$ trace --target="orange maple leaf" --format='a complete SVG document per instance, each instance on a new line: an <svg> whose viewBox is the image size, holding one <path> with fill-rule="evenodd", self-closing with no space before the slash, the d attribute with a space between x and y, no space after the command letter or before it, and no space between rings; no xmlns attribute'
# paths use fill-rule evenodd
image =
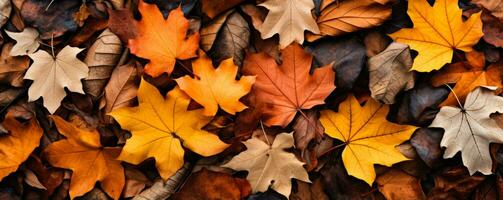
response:
<svg viewBox="0 0 503 200"><path fill-rule="evenodd" d="M433 86L438 87L444 84L449 84L456 83L455 87L446 100L438 106L454 106L459 104L456 99L456 95L459 99L461 104L463 104L468 94L476 88L480 86L495 86L499 88L503 87L501 78L502 72L503 63L496 63L491 65L486 69L482 66L478 66L471 64L467 62L459 62L447 66L436 75L432 78L432 82ZM496 90L496 92L500 92L500 90Z"/></svg>
<svg viewBox="0 0 503 200"><path fill-rule="evenodd" d="M166 21L156 5L153 5L140 1L138 7L142 17L141 21L136 23L138 33L136 37L128 41L128 45L132 53L141 58L149 59L150 61L145 67L145 72L155 78L165 72L169 74L173 71L177 59L188 59L196 56L196 52L199 47L199 33L195 33L187 38L186 35L189 28L189 22L185 17L180 7L171 11Z"/></svg>
<svg viewBox="0 0 503 200"><path fill-rule="evenodd" d="M47 161L53 166L72 170L72 174L69 191L71 199L83 195L93 189L96 182L101 181L101 187L108 195L114 199L119 199L121 193L125 182L124 170L120 161L115 159L120 154L121 148L105 147L101 145L99 133L95 130L85 130L74 125L57 116L53 115L51 118L53 119L59 132L67 138L60 140L49 145L44 151Z"/></svg>
<svg viewBox="0 0 503 200"><path fill-rule="evenodd" d="M288 125L293 119L297 112L303 109L309 109L317 105L324 104L325 99L335 88L334 82L335 78L335 74L330 65L315 69L311 76L310 72L313 56L305 52L298 43L293 43L282 50L282 64L278 65L275 59L265 53L248 54L244 62L243 73L249 75L256 75L256 81L252 92L258 97L257 101L264 103L270 107L264 110L265 124L269 126L276 125L284 127Z"/></svg>
<svg viewBox="0 0 503 200"><path fill-rule="evenodd" d="M212 65L211 60L207 57L203 51L200 51L200 57L191 63L195 74L199 77L193 78L187 75L176 80L181 89L189 95L193 99L205 108L203 114L207 116L212 116L216 114L219 106L225 111L230 114L234 114L247 108L248 107L238 100L249 92L256 78L252 76L242 76L240 80L235 80L239 68L233 63L233 59L231 58L222 61L216 70Z"/></svg>

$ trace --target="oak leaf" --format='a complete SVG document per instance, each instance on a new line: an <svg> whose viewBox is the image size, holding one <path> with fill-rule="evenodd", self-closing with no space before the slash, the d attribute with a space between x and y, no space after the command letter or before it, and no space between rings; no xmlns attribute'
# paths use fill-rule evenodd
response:
<svg viewBox="0 0 503 200"><path fill-rule="evenodd" d="M124 170L120 161L116 159L120 152L121 148L109 147L103 147L100 141L100 135L97 130L89 130L77 127L58 116L54 115L50 118L52 118L59 132L67 138L60 140L49 145L44 151L45 156L48 162L53 166L72 170L72 174L69 191L71 199L85 194L93 189L96 182L100 181L101 187L108 195L114 199L119 199L121 193L125 182Z"/></svg>
<svg viewBox="0 0 503 200"><path fill-rule="evenodd" d="M166 21L155 4L147 4L142 0L137 7L142 15L142 20L136 23L138 33L134 39L130 39L128 45L132 53L140 57L151 60L145 67L145 73L155 77L159 76L165 72L169 74L173 71L177 59L188 59L196 56L196 52L198 48L199 40L199 33L195 33L187 38L186 34L189 28L189 22L185 17L180 7L171 11Z"/></svg>
<svg viewBox="0 0 503 200"><path fill-rule="evenodd" d="M503 88L501 76L502 73L503 63L495 63L484 69L484 65L474 65L467 62L459 62L447 66L432 78L432 86L438 87L446 84L457 83L449 95L447 99L438 106L454 106L458 105L456 95L461 104L464 102L468 94L476 88L480 86L494 86L499 88Z"/></svg>
<svg viewBox="0 0 503 200"><path fill-rule="evenodd" d="M11 56L18 56L31 54L33 53L39 48L40 44L38 40L39 38L39 34L37 30L32 28L25 28L22 32L16 33L18 32L14 32L6 31L7 35L12 38L17 42L12 49L10 53Z"/></svg>
<svg viewBox="0 0 503 200"><path fill-rule="evenodd" d="M228 113L233 115L247 108L247 106L240 102L239 99L249 93L255 80L255 76L242 76L239 81L235 79L239 68L233 63L233 59L231 58L222 61L217 69L213 68L211 60L207 57L203 51L199 51L199 58L192 62L193 72L197 77L192 79L189 75L176 79L176 81L182 91L183 90L189 96L204 107L203 114L207 116L214 116L217 112L219 106Z"/></svg>
<svg viewBox="0 0 503 200"><path fill-rule="evenodd" d="M253 91L257 97L258 103L265 103L268 109L264 110L265 124L269 126L277 125L284 127L288 125L293 119L298 111L302 109L309 109L317 105L324 104L324 100L335 88L334 82L335 74L330 65L315 69L311 75L310 73L313 56L305 52L299 44L292 44L282 50L282 64L278 65L274 59L265 53L248 54L244 62L243 73L249 75L257 75Z"/></svg>
<svg viewBox="0 0 503 200"><path fill-rule="evenodd" d="M0 136L0 158L2 161L0 165L0 180L18 169L19 165L24 162L28 158L35 148L39 146L43 131L34 117L31 120L24 124L16 120L14 115L9 112L6 116L2 124L3 128L4 128L10 132L10 134Z"/></svg>
<svg viewBox="0 0 503 200"><path fill-rule="evenodd" d="M284 150L294 146L294 139L292 133L281 133L277 135L272 144L268 144L259 139L254 137L244 142L247 148L247 150L239 154L223 166L237 170L244 170L248 171L247 179L251 184L253 193L260 192L265 192L269 187L286 197L289 197L291 190L291 179L294 178L306 182L310 182L307 172L303 167L303 163L297 159L293 153Z"/></svg>
<svg viewBox="0 0 503 200"><path fill-rule="evenodd" d="M440 69L445 64L451 62L454 50L457 49L466 52L473 51L472 46L477 43L483 35L482 30L482 23L480 17L481 13L476 13L471 16L464 22L462 18L462 11L458 6L458 2L449 0L437 0L432 8L426 0L410 0L408 7L408 14L414 24L414 28L404 28L390 35L395 41L407 44L413 49L418 51L418 55L415 59L413 64L412 69L420 72L427 72Z"/></svg>
<svg viewBox="0 0 503 200"><path fill-rule="evenodd" d="M211 117L203 116L203 109L187 110L190 100L188 96L177 87L169 92L165 99L155 87L142 79L138 92L139 107L125 107L117 109L110 113L113 118L118 121L122 128L131 131L132 137L128 139L118 159L134 164L138 164L149 158L155 158L156 162L156 166L162 178L166 180L172 176L183 164L184 150L182 147L182 142L185 147L203 156L210 156L219 153L225 149L228 145L219 140L218 136L200 129L211 121Z"/></svg>
<svg viewBox="0 0 503 200"><path fill-rule="evenodd" d="M498 125L495 120L490 118L490 114L497 112L503 113L503 97L494 95L492 89L496 89L493 87L489 88L479 87L467 95L463 108L447 106L442 107L429 127L443 128L445 131L440 145L446 148L443 157L448 158L454 157L460 150L463 163L468 169L471 176L477 171L486 175L491 174L492 164L489 148L489 143L503 143L503 130Z"/></svg>
<svg viewBox="0 0 503 200"><path fill-rule="evenodd" d="M266 8L270 11L259 29L262 39L266 39L272 37L276 34L279 34L280 40L280 48L283 49L295 41L301 45L304 41L304 31L307 30L315 34L319 33L319 30L315 20L313 18L311 11L314 7L314 4L312 0L268 0L258 5Z"/></svg>
<svg viewBox="0 0 503 200"><path fill-rule="evenodd" d="M401 125L389 122L386 119L389 109L389 105L381 104L370 98L362 108L354 96L350 95L345 101L340 104L337 113L330 110L322 110L320 119L321 123L325 129L325 133L330 136L345 143L346 146L342 154L342 159L348 174L364 181L370 185L374 182L376 175L374 168L374 164L389 166L408 159L394 147L409 139L417 127L406 125Z"/></svg>
<svg viewBox="0 0 503 200"><path fill-rule="evenodd" d="M322 10L320 15L317 20L317 22L321 36L336 36L363 29L378 26L380 25L391 16L391 9L389 6L383 5L372 0L350 0L330 4L330 5ZM314 35L308 35L308 41L312 41L318 39L320 36Z"/></svg>
<svg viewBox="0 0 503 200"><path fill-rule="evenodd" d="M387 104L394 104L396 95L403 90L408 90L414 87L415 80L414 73L409 70L412 65L412 60L408 46L404 44L394 42L387 47L384 51L372 57L368 60L369 80L369 86L371 93L371 95L374 99L379 100Z"/></svg>
<svg viewBox="0 0 503 200"><path fill-rule="evenodd" d="M83 50L75 47L66 46L54 57L45 51L41 50L29 55L29 56L34 62L27 71L24 77L24 79L34 80L28 91L29 101L34 101L42 97L44 105L51 114L55 112L66 95L65 87L70 91L84 94L83 87L80 79L88 77L89 67L75 56Z"/></svg>

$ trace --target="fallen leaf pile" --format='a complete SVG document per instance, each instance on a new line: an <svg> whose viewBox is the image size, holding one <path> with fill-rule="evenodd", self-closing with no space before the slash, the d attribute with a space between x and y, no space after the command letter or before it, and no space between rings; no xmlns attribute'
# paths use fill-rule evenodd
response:
<svg viewBox="0 0 503 200"><path fill-rule="evenodd" d="M275 200L384 199L503 199L503 2L499 0L151 0L52 0L0 0L0 174L0 199L53 199L216 200L262 199Z"/></svg>

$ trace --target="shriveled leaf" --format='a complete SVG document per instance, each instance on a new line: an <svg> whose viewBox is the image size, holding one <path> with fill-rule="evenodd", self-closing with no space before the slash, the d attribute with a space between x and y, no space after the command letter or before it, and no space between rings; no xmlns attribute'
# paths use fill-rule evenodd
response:
<svg viewBox="0 0 503 200"><path fill-rule="evenodd" d="M231 175L219 172L214 172L203 168L202 170L196 173L191 175L191 176L184 185L184 187L177 193L173 197L174 200L187 200L210 199L219 199L238 200L243 199L248 196L251 192L251 187L247 180L239 178L233 178Z"/></svg>
<svg viewBox="0 0 503 200"><path fill-rule="evenodd" d="M482 30L482 23L480 19L480 12L472 15L464 22L462 18L462 11L458 6L457 1L439 0L431 7L426 0L409 0L408 13L414 24L414 28L404 28L390 35L395 41L407 44L419 53L415 59L413 64L412 69L420 72L428 72L442 68L444 64L451 62L455 48L466 52L473 51L472 46L477 43L483 35Z"/></svg>
<svg viewBox="0 0 503 200"><path fill-rule="evenodd" d="M238 100L249 93L255 80L255 76L242 76L239 81L235 79L239 68L233 63L232 59L228 59L221 62L218 68L214 70L211 60L207 58L203 51L199 51L199 58L192 62L193 72L198 78L192 78L187 75L176 80L181 90L183 90L189 96L204 107L203 114L207 116L214 116L217 112L219 107L228 113L233 115L247 108L248 107Z"/></svg>
<svg viewBox="0 0 503 200"><path fill-rule="evenodd" d="M257 100L264 103L269 109L263 111L266 126L278 125L284 127L288 125L293 119L298 111L302 109L309 109L317 105L324 104L324 100L335 88L334 82L335 74L330 65L316 69L310 75L312 56L304 51L300 45L296 44L292 44L282 50L282 62L279 66L274 59L265 53L248 54L244 62L243 73L249 75L257 75L253 91L257 97Z"/></svg>
<svg viewBox="0 0 503 200"><path fill-rule="evenodd" d="M304 42L304 31L307 30L315 34L319 33L319 30L315 20L313 18L311 11L314 7L314 4L312 0L268 0L258 5L268 9L269 11L265 20L259 29L262 38L265 39L272 37L276 34L279 34L280 42L280 48L282 49L294 42L301 44Z"/></svg>
<svg viewBox="0 0 503 200"><path fill-rule="evenodd" d="M31 119L26 123L22 123L16 120L14 115L8 113L2 124L5 129L9 131L9 134L0 136L0 158L3 160L0 165L0 179L2 179L11 173L17 170L20 164L22 164L29 156L35 148L39 146L41 137L43 133L43 129L38 125L37 119Z"/></svg>
<svg viewBox="0 0 503 200"><path fill-rule="evenodd" d="M374 99L379 100L387 104L392 104L395 102L395 98L398 93L404 90L413 89L415 80L414 73L409 70L412 65L412 60L408 46L404 44L394 42L387 47L384 51L370 58L368 62L369 76L369 86L371 93L371 95Z"/></svg>
<svg viewBox="0 0 503 200"><path fill-rule="evenodd" d="M195 33L187 38L186 36L189 26L189 22L185 17L180 7L170 12L168 18L164 19L162 14L159 10L156 5L148 4L140 0L138 9L142 15L142 19L136 24L138 32L137 36L133 39L129 39L129 47L132 53L143 58L151 60L145 67L145 72L153 77L157 77L165 72L169 74L173 71L175 65L176 59L188 59L196 56L196 51L199 46L199 33Z"/></svg>
<svg viewBox="0 0 503 200"><path fill-rule="evenodd" d="M308 175L305 169L302 167L303 163L298 160L293 153L287 152L284 149L291 148L294 144L294 140L291 133L282 133L277 135L272 144L268 144L254 137L244 142L247 148L247 150L239 154L223 166L237 170L244 170L248 171L247 179L250 183L253 191L253 193L260 192L265 192L269 187L286 197L289 197L291 190L291 179L294 178L306 182L310 182Z"/></svg>
<svg viewBox="0 0 503 200"><path fill-rule="evenodd" d="M485 179L485 177L480 175L474 175L470 176L465 168L461 167L448 167L442 171L434 177L435 184L431 191L426 198L431 199L464 199L468 197Z"/></svg>
<svg viewBox="0 0 503 200"><path fill-rule="evenodd" d="M14 32L6 31L7 35L12 38L16 41L16 43L10 52L11 57L12 56L18 56L31 54L35 52L39 47L40 45L38 37L39 37L39 34L36 29L30 28L26 28L21 32Z"/></svg>
<svg viewBox="0 0 503 200"><path fill-rule="evenodd" d="M490 114L496 112L503 113L503 97L494 95L490 89L480 87L469 93L463 107L459 108L457 107L443 106L435 118L430 127L443 128L445 131L441 142L441 146L446 148L443 158L450 158L455 156L460 150L463 163L467 168L471 176L478 171L484 174L492 174L492 162L489 150L489 143L503 143L503 130L497 125L496 121L490 118Z"/></svg>
<svg viewBox="0 0 503 200"><path fill-rule="evenodd" d="M307 39L310 41L317 39L321 36L336 36L363 29L378 26L391 16L391 7L377 3L373 0L349 0L331 4L322 10L320 15L317 20L320 32L320 36L312 35Z"/></svg>
<svg viewBox="0 0 503 200"><path fill-rule="evenodd" d="M66 94L64 89L65 87L70 91L84 94L81 81L79 80L88 77L89 67L75 56L83 50L75 47L65 46L58 54L55 58L46 51L41 50L29 55L33 62L23 78L33 80L28 92L29 101L34 101L42 97L44 102L44 105L50 113L54 113L60 105Z"/></svg>
<svg viewBox="0 0 503 200"><path fill-rule="evenodd" d="M83 81L84 91L92 96L97 97L102 94L104 88L108 81L111 76L112 72L120 59L123 47L119 38L113 33L107 29L102 32L92 46L88 49L86 57L84 61L89 68L89 76Z"/></svg>
<svg viewBox="0 0 503 200"><path fill-rule="evenodd" d="M177 170L181 168L184 162L183 158L184 152L182 145L191 150L203 156L210 156L219 153L229 146L224 143L215 135L200 129L212 119L203 115L203 109L187 110L190 100L190 98L177 87L168 93L165 99L155 87L142 79L138 93L138 99L139 103L138 107L125 107L117 109L110 113L113 118L118 121L122 128L132 132L132 137L128 139L118 159L134 164L138 164L149 158L155 158L156 162L156 166L162 178L166 180L172 176Z"/></svg>
<svg viewBox="0 0 503 200"><path fill-rule="evenodd" d="M343 102L339 105L339 109L337 113L330 110L322 110L320 120L328 135L345 143L346 147L342 153L342 159L348 174L364 181L371 186L376 176L374 168L374 164L389 166L408 159L395 147L409 139L417 127L392 123L387 121L386 116L389 110L388 106L379 103L370 98L362 108L354 96L351 95Z"/></svg>
<svg viewBox="0 0 503 200"><path fill-rule="evenodd" d="M101 186L109 196L115 199L119 199L121 193L125 182L124 170L119 160L116 159L120 152L121 148L109 147L103 147L100 141L100 137L97 130L89 130L78 127L66 121L58 116L52 116L58 130L67 139L60 140L51 144L44 149L45 156L51 165L58 167L72 170L69 193L71 199L85 194L94 188L95 183L99 181Z"/></svg>

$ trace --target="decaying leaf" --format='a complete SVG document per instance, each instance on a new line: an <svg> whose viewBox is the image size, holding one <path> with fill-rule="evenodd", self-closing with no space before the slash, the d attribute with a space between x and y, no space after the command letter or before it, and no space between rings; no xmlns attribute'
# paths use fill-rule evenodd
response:
<svg viewBox="0 0 503 200"><path fill-rule="evenodd" d="M36 120L37 119L32 119L26 123L22 123L16 120L14 115L8 113L2 124L3 127L11 133L8 135L4 135L0 136L0 157L2 161L0 165L0 180L18 169L19 165L25 161L29 156L35 148L39 146L43 131Z"/></svg>
<svg viewBox="0 0 503 200"><path fill-rule="evenodd" d="M175 194L173 197L174 200L188 200L211 199L219 199L238 200L243 199L248 196L251 192L251 187L247 180L239 178L234 178L230 175L225 173L215 172L203 168L202 170L192 175L191 176L184 185L180 192Z"/></svg>
<svg viewBox="0 0 503 200"><path fill-rule="evenodd" d="M279 33L280 43L280 48L282 49L294 42L301 44L304 42L304 31L307 30L315 34L319 33L319 30L315 20L313 18L311 11L314 7L314 4L312 0L268 0L258 5L268 9L269 11L265 20L258 30L261 32L261 37L265 39L269 38Z"/></svg>
<svg viewBox="0 0 503 200"><path fill-rule="evenodd" d="M84 61L89 68L89 76L83 81L84 91L88 94L90 94L95 97L99 96L101 94L121 56L122 51L123 47L119 38L113 33L107 29L98 36L96 41L88 50L87 55Z"/></svg>
<svg viewBox="0 0 503 200"><path fill-rule="evenodd" d="M125 107L117 109L110 113L113 118L118 121L122 128L132 132L132 137L128 139L118 159L134 164L138 164L146 159L151 157L156 159L156 166L162 178L166 180L182 167L183 163L184 150L181 145L203 156L210 156L219 153L229 146L224 143L215 135L200 129L211 120L211 117L203 116L203 109L191 110L187 110L189 104L190 98L177 87L168 93L165 99L155 87L142 79L138 93L138 99L139 103L138 107Z"/></svg>
<svg viewBox="0 0 503 200"><path fill-rule="evenodd" d="M255 80L255 76L242 76L239 81L235 79L239 68L233 63L232 57L221 62L218 68L214 70L211 60L207 57L203 51L199 51L199 58L192 62L193 72L197 78L192 78L187 75L176 80L181 90L183 90L189 96L204 107L202 114L209 116L214 116L217 112L219 107L228 113L233 115L247 108L248 107L238 100L246 95L250 91Z"/></svg>
<svg viewBox="0 0 503 200"><path fill-rule="evenodd" d="M88 77L89 67L75 56L83 50L75 47L66 46L54 57L45 51L41 50L29 55L33 62L33 63L25 74L24 79L34 80L28 91L29 101L34 101L42 97L44 105L51 114L55 112L66 95L65 87L70 91L84 94L81 81L79 80Z"/></svg>
<svg viewBox="0 0 503 200"><path fill-rule="evenodd" d="M503 143L503 131L494 120L490 118L490 114L496 112L503 113L503 97L494 95L491 90L483 87L480 87L469 93L462 108L446 106L443 106L435 118L430 127L443 128L445 131L440 145L446 148L443 158L449 158L454 157L457 152L461 151L462 160L471 175L478 171L484 174L492 174L492 162L489 150L489 143Z"/></svg>
<svg viewBox="0 0 503 200"><path fill-rule="evenodd" d="M379 100L387 104L394 104L396 95L403 90L408 90L413 88L415 79L414 77L414 73L409 70L412 65L412 60L408 46L403 44L394 42L387 47L384 51L370 58L368 62L369 74L369 86L371 93L371 95L374 99Z"/></svg>
<svg viewBox="0 0 503 200"><path fill-rule="evenodd" d="M215 59L219 62L225 59L229 58L233 58L234 62L237 66L242 66L242 63L245 56L245 51L249 44L250 40L250 29L245 19L238 12L234 12L228 16L219 33L213 46L210 56Z"/></svg>
<svg viewBox="0 0 503 200"><path fill-rule="evenodd" d="M121 193L125 182L124 170L119 160L116 159L120 152L121 148L107 147L103 147L101 143L98 131L80 128L66 121L58 116L52 116L58 130L67 139L60 140L49 145L44 151L46 158L51 165L72 170L72 174L69 193L71 199L85 194L93 189L96 182L99 181L101 186L106 193L114 199L119 199Z"/></svg>
<svg viewBox="0 0 503 200"><path fill-rule="evenodd" d="M391 16L391 8L388 6L380 4L373 0L350 0L348 1L342 1L337 3L333 3L322 10L320 15L317 20L321 36L336 36L356 31L361 29L373 27L381 25L383 22ZM319 38L319 36L311 35L307 40L312 41Z"/></svg>
<svg viewBox="0 0 503 200"><path fill-rule="evenodd" d="M501 20L493 16L486 11L488 10L483 10L481 20L482 18L483 26L484 40L490 44L491 44L497 47L503 47L503 20ZM503 14L503 6L502 8L502 16Z"/></svg>
<svg viewBox="0 0 503 200"><path fill-rule="evenodd" d="M390 35L395 41L407 44L419 53L415 59L413 64L412 69L420 72L428 72L442 68L444 64L451 62L455 48L466 52L473 51L472 46L477 43L483 35L482 30L482 23L480 19L481 12L472 15L464 22L461 17L463 11L459 9L457 1L443 0L437 0L432 8L426 0L409 0L408 13L414 24L414 28L404 28Z"/></svg>
<svg viewBox="0 0 503 200"><path fill-rule="evenodd" d="M300 45L294 43L282 50L282 62L279 66L274 59L265 53L248 54L244 62L243 73L249 75L257 75L253 92L258 96L257 100L268 105L269 109L262 111L265 118L265 124L270 126L277 125L284 127L288 125L293 119L298 111L302 109L309 109L317 105L324 104L324 100L335 88L334 82L335 74L330 65L316 69L310 75L312 56L304 51Z"/></svg>
<svg viewBox="0 0 503 200"><path fill-rule="evenodd" d="M316 139L316 141L320 141L323 137L324 129L318 120L319 116L318 112L312 111L308 111L304 114L308 117L307 118L303 116L297 116L293 123L293 127L294 133L293 133L295 140L295 147L303 151L307 148L308 145L311 140Z"/></svg>
<svg viewBox="0 0 503 200"><path fill-rule="evenodd" d="M78 12L79 9L83 1L67 0L58 0L57 6L53 5L49 6L49 2L36 0L25 0L22 5L20 12L23 20L26 25L34 28L38 30L40 34L41 39L47 39L56 38L68 32L75 31L78 27L78 26L73 17L74 13Z"/></svg>
<svg viewBox="0 0 503 200"><path fill-rule="evenodd" d="M348 174L365 181L371 186L376 176L374 168L374 164L379 164L389 166L408 159L395 147L409 139L417 127L406 125L401 125L389 122L385 119L389 110L388 106L379 103L370 98L362 108L354 96L350 95L346 100L339 105L339 109L337 113L330 110L322 110L320 120L325 130L326 134L345 143L346 146L342 154L342 159Z"/></svg>
<svg viewBox="0 0 503 200"><path fill-rule="evenodd" d="M16 42L10 53L11 56L18 56L31 54L35 52L39 47L40 45L38 37L39 37L39 34L36 29L30 28L25 28L23 31L18 33L14 32L6 31L7 35L17 41Z"/></svg>
<svg viewBox="0 0 503 200"><path fill-rule="evenodd" d="M199 33L195 33L187 38L186 36L189 26L189 22L185 17L180 7L170 12L169 17L165 20L156 5L148 4L141 0L139 4L139 10L142 15L142 19L137 24L138 35L133 39L129 39L129 47L132 53L143 58L151 60L145 67L145 73L158 78L163 72L171 73L175 65L176 59L188 59L196 56L196 52L198 48L199 40Z"/></svg>
<svg viewBox="0 0 503 200"><path fill-rule="evenodd" d="M204 50L205 51L209 51L212 47L216 39L218 34L223 26L227 20L227 17L234 11L229 11L225 13L214 19L210 22L201 28L200 33L200 48Z"/></svg>
<svg viewBox="0 0 503 200"><path fill-rule="evenodd" d="M250 183L253 191L253 193L260 192L264 192L270 187L279 193L286 197L289 197L291 190L291 179L294 178L306 182L310 182L307 172L303 167L303 163L298 160L293 153L287 152L284 150L291 147L294 145L294 141L292 133L282 133L277 135L272 144L268 144L255 137L244 142L247 148L247 150L239 154L223 166L237 170L244 170L248 171L247 179Z"/></svg>
<svg viewBox="0 0 503 200"><path fill-rule="evenodd" d="M135 22L133 15L131 11L126 9L121 9L123 10L109 10L109 17L108 26L111 32L115 34L120 38L123 43L127 44L129 40L135 38L137 35L137 30L136 26L132 26Z"/></svg>
<svg viewBox="0 0 503 200"><path fill-rule="evenodd" d="M426 199L425 195L420 184L420 179L410 175L400 170L395 169L391 169L391 170L382 175L378 177L376 181L378 185L379 191L385 196L387 200L413 199L421 200L419 199Z"/></svg>

